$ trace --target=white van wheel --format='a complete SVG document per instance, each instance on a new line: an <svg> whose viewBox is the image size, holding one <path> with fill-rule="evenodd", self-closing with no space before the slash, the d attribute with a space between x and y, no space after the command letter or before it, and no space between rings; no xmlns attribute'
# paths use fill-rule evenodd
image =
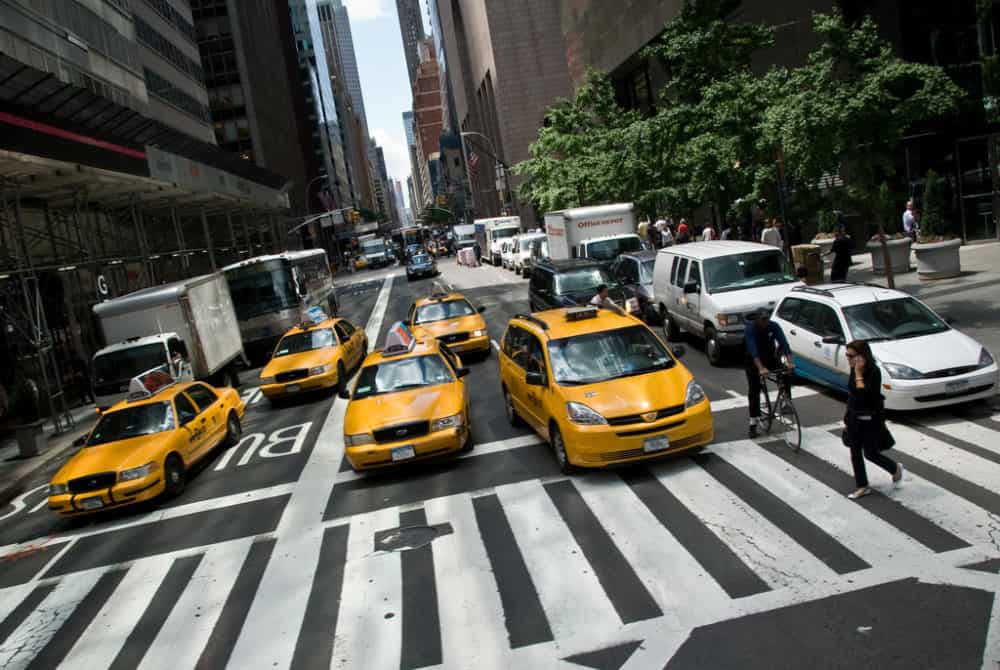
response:
<svg viewBox="0 0 1000 670"><path fill-rule="evenodd" d="M716 331L710 328L705 331L706 355L711 365L716 366L721 366L724 361L724 350L717 340Z"/></svg>
<svg viewBox="0 0 1000 670"><path fill-rule="evenodd" d="M666 310L661 310L661 315L663 319L663 327L668 341L673 342L679 341L682 337L682 332L676 322Z"/></svg>

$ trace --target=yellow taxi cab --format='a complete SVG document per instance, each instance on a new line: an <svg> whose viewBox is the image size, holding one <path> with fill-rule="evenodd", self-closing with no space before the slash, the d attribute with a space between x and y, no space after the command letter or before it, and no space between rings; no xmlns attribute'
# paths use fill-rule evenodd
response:
<svg viewBox="0 0 1000 670"><path fill-rule="evenodd" d="M367 335L344 318L321 318L318 322L301 324L287 331L278 343L270 360L260 373L260 390L267 399L274 400L305 392L333 388L347 381L349 370L354 370L363 360L368 348Z"/></svg>
<svg viewBox="0 0 1000 670"><path fill-rule="evenodd" d="M460 355L474 353L484 356L490 356L491 345L482 314L486 307L475 308L463 294L455 292L449 293L437 292L426 298L421 298L411 305L408 313L407 324L417 338L436 339Z"/></svg>
<svg viewBox="0 0 1000 670"><path fill-rule="evenodd" d="M184 490L189 469L220 445L234 446L239 443L245 406L237 391L231 388L215 388L200 382L175 383L166 371L158 369L136 377L130 384L128 397L104 412L96 425L82 442L81 448L57 471L49 483L48 508L61 516L76 516L139 503L159 496L174 497Z"/></svg>
<svg viewBox="0 0 1000 670"><path fill-rule="evenodd" d="M524 421L550 443L562 472L570 472L576 467L600 467L655 458L704 446L714 439L713 417L705 392L677 357L682 351L670 351L647 326L636 318L593 307L573 307L515 316L508 325L498 357L502 388L508 420L514 425Z"/></svg>
<svg viewBox="0 0 1000 670"><path fill-rule="evenodd" d="M372 352L364 361L353 390L343 389L340 396L349 400L344 419L345 453L355 471L374 469L440 456L471 447L469 420L469 399L464 379L468 372L454 353L433 338L419 339L402 323L397 323L390 330L384 350Z"/></svg>
<svg viewBox="0 0 1000 670"><path fill-rule="evenodd" d="M360 270L364 269L368 267L368 260L363 256L356 256L353 261L353 265L355 270Z"/></svg>

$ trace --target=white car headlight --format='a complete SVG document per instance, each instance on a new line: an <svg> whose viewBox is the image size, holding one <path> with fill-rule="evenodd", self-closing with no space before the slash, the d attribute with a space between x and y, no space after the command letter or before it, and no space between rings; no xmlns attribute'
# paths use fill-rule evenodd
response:
<svg viewBox="0 0 1000 670"><path fill-rule="evenodd" d="M67 484L50 484L48 488L48 495L51 496L66 494L68 492L68 488Z"/></svg>
<svg viewBox="0 0 1000 670"><path fill-rule="evenodd" d="M141 479L160 469L156 462L151 462L141 466L121 471L119 474L119 481L122 482Z"/></svg>
<svg viewBox="0 0 1000 670"><path fill-rule="evenodd" d="M463 425L463 421L461 413L454 415L434 420L431 425L431 432L439 431L451 428L459 427Z"/></svg>
<svg viewBox="0 0 1000 670"><path fill-rule="evenodd" d="M883 363L883 366L892 378L904 380L914 380L923 378L923 373L911 367L905 365L893 363Z"/></svg>
<svg viewBox="0 0 1000 670"><path fill-rule="evenodd" d="M332 369L332 365L320 365L322 366L313 367L309 369L309 375L312 376L324 374Z"/></svg>
<svg viewBox="0 0 1000 670"><path fill-rule="evenodd" d="M363 434L345 435L344 438L345 446L359 446L374 443L374 440L371 434L367 433L361 433Z"/></svg>
<svg viewBox="0 0 1000 670"><path fill-rule="evenodd" d="M480 337L482 337L486 335L486 331L482 329L478 329L471 332L471 337L475 338Z"/></svg>
<svg viewBox="0 0 1000 670"><path fill-rule="evenodd" d="M272 376L268 377L261 376L259 380L260 385L271 385L276 383L276 379Z"/></svg>
<svg viewBox="0 0 1000 670"><path fill-rule="evenodd" d="M980 368L988 367L994 364L994 359L987 349L983 348L980 355L979 364Z"/></svg>
<svg viewBox="0 0 1000 670"><path fill-rule="evenodd" d="M689 408L699 404L706 399L706 395L702 387L695 380L691 380L687 386L685 404L685 408Z"/></svg>
<svg viewBox="0 0 1000 670"><path fill-rule="evenodd" d="M603 416L589 407L581 403L573 402L567 402L567 412L569 420L574 423L581 425L603 425L607 423Z"/></svg>

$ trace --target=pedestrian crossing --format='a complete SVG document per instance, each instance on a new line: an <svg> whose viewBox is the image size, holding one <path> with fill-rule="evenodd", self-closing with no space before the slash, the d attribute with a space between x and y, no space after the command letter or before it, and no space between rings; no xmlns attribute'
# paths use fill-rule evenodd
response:
<svg viewBox="0 0 1000 670"><path fill-rule="evenodd" d="M0 667L88 669L281 668L448 668L575 667L560 659L661 631L675 634L756 611L799 603L906 576L950 580L988 590L1000 588L1000 577L960 567L1000 556L1000 464L960 445L963 441L993 453L1000 430L946 424L929 431L914 424L892 425L898 446L891 452L909 471L903 485L894 489L887 474L869 469L876 494L855 503L843 495L853 487L849 455L831 425L805 429L802 453L794 454L778 442L740 440L716 445L696 456L659 462L645 468L521 481L379 509L298 529L302 541L283 544L279 533L231 540L33 581L0 590ZM430 542L402 551L382 551L374 537L381 531L427 525L447 529ZM281 612L304 611L287 619L302 623L284 627ZM936 437L945 430L955 441Z"/></svg>

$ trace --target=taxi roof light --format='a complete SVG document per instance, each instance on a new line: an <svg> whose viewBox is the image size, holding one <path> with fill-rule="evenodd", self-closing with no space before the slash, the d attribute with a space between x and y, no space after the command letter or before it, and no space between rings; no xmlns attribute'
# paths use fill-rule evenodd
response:
<svg viewBox="0 0 1000 670"><path fill-rule="evenodd" d="M402 322L396 322L387 333L384 347L382 351L382 356L389 356L398 355L410 352L416 344L416 340L408 326Z"/></svg>
<svg viewBox="0 0 1000 670"><path fill-rule="evenodd" d="M147 399L160 392L176 384L177 380L173 376L168 365L164 364L137 375L129 383L127 398L129 402Z"/></svg>
<svg viewBox="0 0 1000 670"><path fill-rule="evenodd" d="M588 306L584 307L580 307L568 308L566 311L566 321L573 322L587 319L596 318L598 314L598 308L593 306Z"/></svg>

